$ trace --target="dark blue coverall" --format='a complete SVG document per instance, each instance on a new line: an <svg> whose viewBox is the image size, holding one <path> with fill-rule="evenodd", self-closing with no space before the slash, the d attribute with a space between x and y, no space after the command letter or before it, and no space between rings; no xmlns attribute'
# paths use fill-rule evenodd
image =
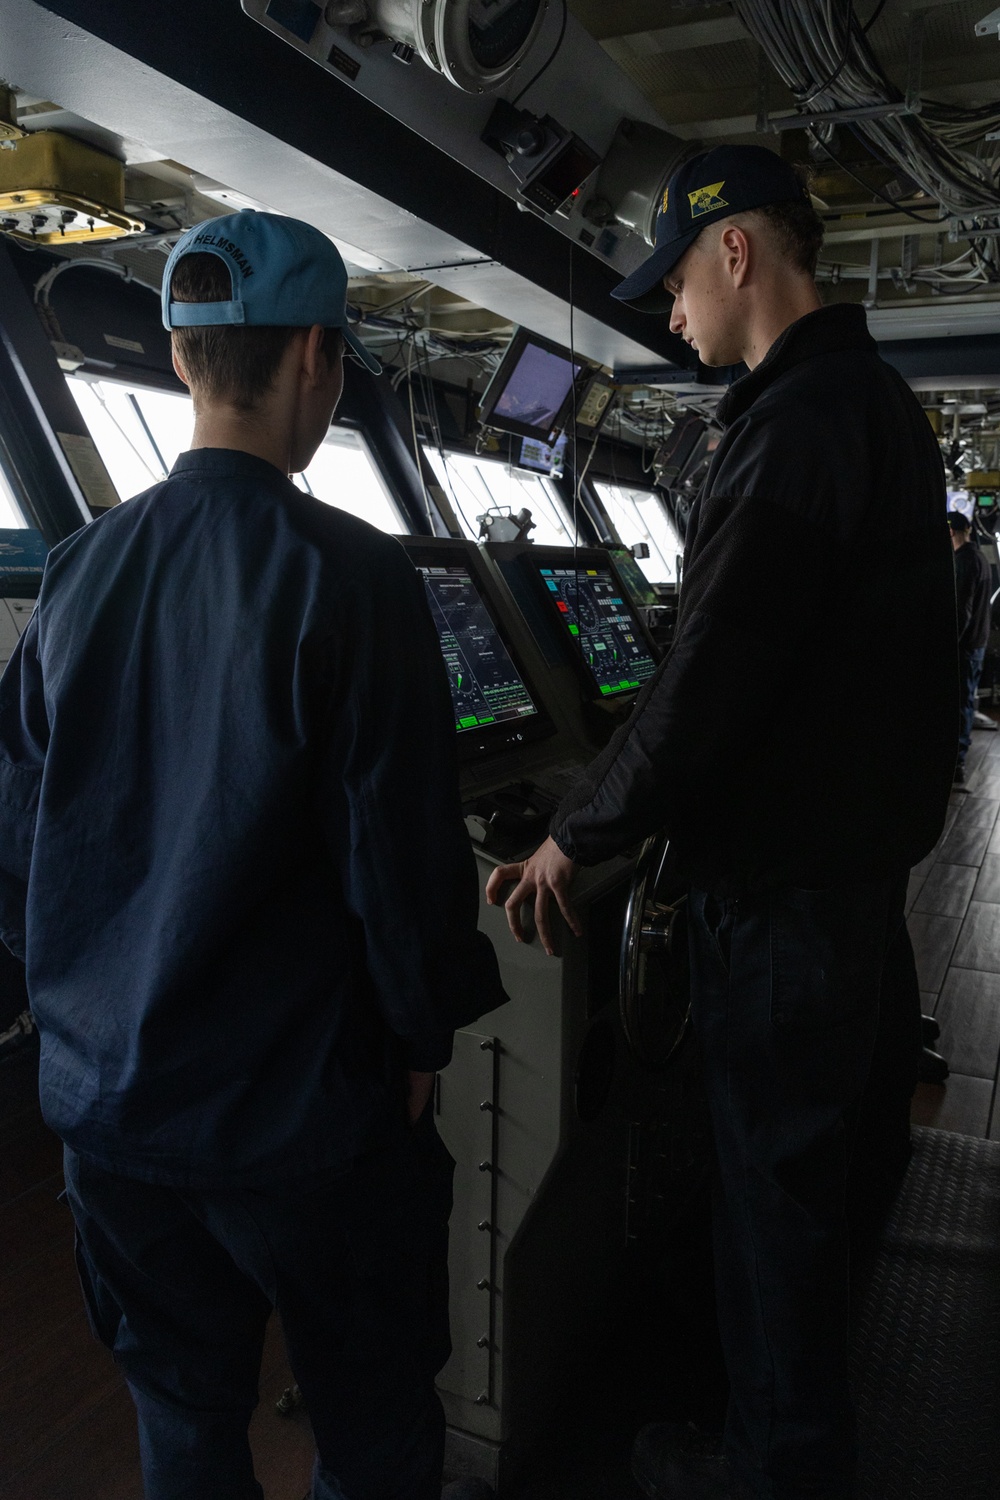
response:
<svg viewBox="0 0 1000 1500"><path fill-rule="evenodd" d="M248 1500L259 1495L247 1441L266 1319L278 1307L294 1372L307 1400L319 1448L314 1493L323 1500L431 1500L440 1484L444 1421L432 1380L448 1353L445 1261L451 1163L428 1115L411 1130L404 1109L406 1070L434 1071L449 1061L452 1032L504 1000L492 948L477 931L477 883L458 798L453 715L445 672L421 581L395 540L299 491L274 466L242 452L204 449L181 455L167 480L80 531L51 553L37 609L0 684L0 937L25 964L41 1045L40 1086L44 1119L63 1139L84 1295L95 1331L113 1349L137 1404L146 1494L153 1500Z"/></svg>

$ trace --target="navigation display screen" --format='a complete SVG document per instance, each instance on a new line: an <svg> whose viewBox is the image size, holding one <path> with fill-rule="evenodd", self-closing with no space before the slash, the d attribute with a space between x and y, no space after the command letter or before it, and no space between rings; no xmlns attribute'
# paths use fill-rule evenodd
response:
<svg viewBox="0 0 1000 1500"><path fill-rule="evenodd" d="M461 565L420 565L421 571L449 677L458 733L536 715L538 710L508 652L468 568Z"/></svg>
<svg viewBox="0 0 1000 1500"><path fill-rule="evenodd" d="M623 598L620 587L609 569L595 568L541 568L539 573L566 630L577 642L602 697L635 690L654 673L656 665L629 603Z"/></svg>

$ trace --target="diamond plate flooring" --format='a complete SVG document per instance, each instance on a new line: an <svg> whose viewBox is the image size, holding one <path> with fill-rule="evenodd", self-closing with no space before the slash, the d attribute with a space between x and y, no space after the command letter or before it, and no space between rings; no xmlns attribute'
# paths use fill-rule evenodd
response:
<svg viewBox="0 0 1000 1500"><path fill-rule="evenodd" d="M915 954L924 1012L935 1016L943 1027L939 1048L949 1060L953 1073L944 1086L919 1085L911 1114L915 1124L986 1138L1000 1139L997 1079L1000 1068L1000 803L996 795L1000 782L1000 732L976 731L968 759L966 787L953 793L945 827L936 848L912 872L908 894L908 924Z"/></svg>
<svg viewBox="0 0 1000 1500"><path fill-rule="evenodd" d="M994 1500L1000 1492L1000 1144L944 1131L915 1129L914 1154L904 1187L888 1223L881 1250L862 1299L854 1345L861 1445L863 1454L861 1500Z"/></svg>

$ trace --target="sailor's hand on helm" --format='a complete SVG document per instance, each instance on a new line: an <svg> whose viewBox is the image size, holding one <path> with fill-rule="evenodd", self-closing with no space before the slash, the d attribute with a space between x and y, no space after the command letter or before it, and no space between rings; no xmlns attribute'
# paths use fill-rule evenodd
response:
<svg viewBox="0 0 1000 1500"><path fill-rule="evenodd" d="M555 951L550 921L550 899L554 899L570 930L578 937L582 932L580 920L568 894L577 868L550 836L526 861L499 866L492 872L486 887L487 902L492 905L498 905L504 885L515 882L514 889L503 904L511 932L518 942L524 942L526 938L521 916L523 904L533 900L535 926L547 954L552 957Z"/></svg>
<svg viewBox="0 0 1000 1500"><path fill-rule="evenodd" d="M408 1072L407 1085L407 1114L410 1125L414 1125L421 1119L432 1097L436 1075L432 1072L412 1071Z"/></svg>

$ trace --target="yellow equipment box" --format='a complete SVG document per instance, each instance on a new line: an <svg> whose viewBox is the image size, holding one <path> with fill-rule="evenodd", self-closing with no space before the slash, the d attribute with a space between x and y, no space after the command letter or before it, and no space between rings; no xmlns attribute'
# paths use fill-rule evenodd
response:
<svg viewBox="0 0 1000 1500"><path fill-rule="evenodd" d="M8 143L0 152L0 230L25 243L47 245L111 240L143 231L143 223L124 214L124 168L118 160L75 138L53 131L38 131Z"/></svg>

